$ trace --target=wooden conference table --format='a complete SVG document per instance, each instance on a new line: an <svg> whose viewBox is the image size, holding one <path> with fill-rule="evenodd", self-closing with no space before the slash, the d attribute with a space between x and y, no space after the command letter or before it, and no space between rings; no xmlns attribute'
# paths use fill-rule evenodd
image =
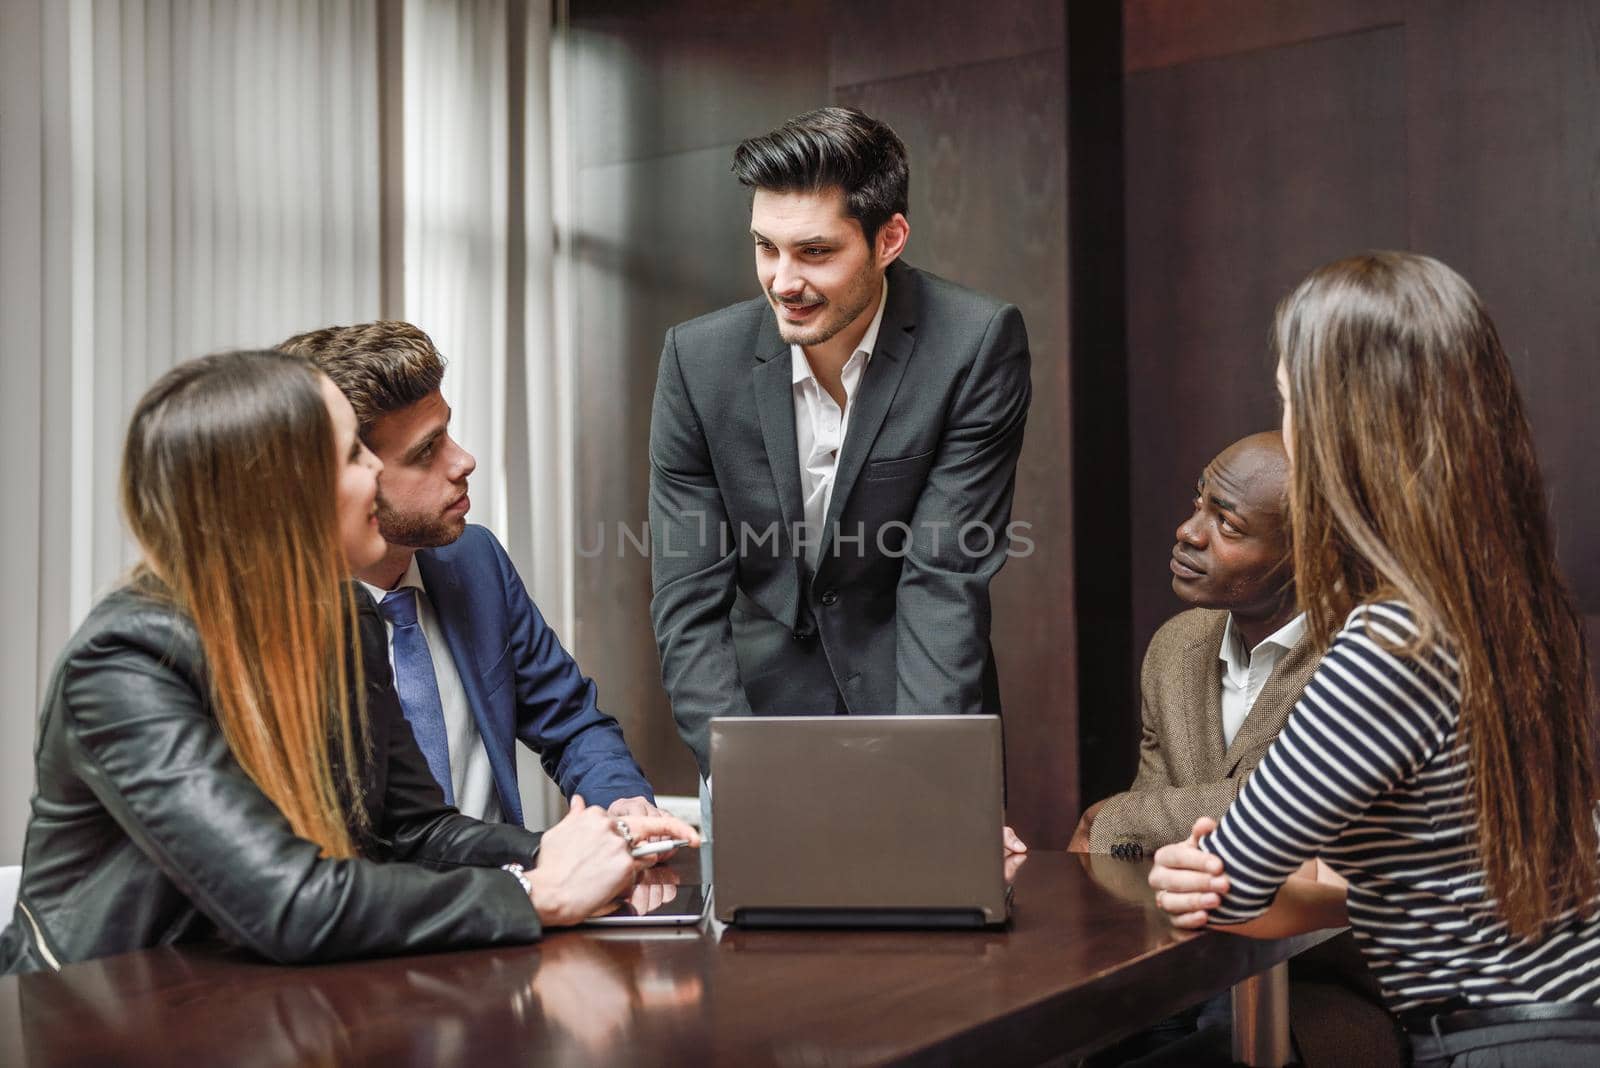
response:
<svg viewBox="0 0 1600 1068"><path fill-rule="evenodd" d="M1039 852L1015 871L1015 917L1009 929L995 932L749 931L729 928L554 932L539 945L305 967L270 966L240 951L210 946L142 951L65 967L61 972L0 978L0 1065L88 1065L441 1064L824 1066L899 1064L1035 1065L1092 1050L1262 972L1328 936L1329 932L1276 942L1176 931L1149 905L1142 885L1149 863ZM671 862L687 881L698 877L698 860L690 853Z"/></svg>

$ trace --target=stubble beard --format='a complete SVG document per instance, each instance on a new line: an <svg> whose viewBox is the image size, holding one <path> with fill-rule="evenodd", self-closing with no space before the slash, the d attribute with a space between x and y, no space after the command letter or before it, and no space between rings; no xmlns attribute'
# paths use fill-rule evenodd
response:
<svg viewBox="0 0 1600 1068"><path fill-rule="evenodd" d="M425 517L400 513L380 500L378 514L379 531L387 543L413 549L433 548L451 544L464 532L465 518Z"/></svg>
<svg viewBox="0 0 1600 1068"><path fill-rule="evenodd" d="M811 327L788 324L782 318L781 309L784 303L768 290L769 299L773 304L781 339L786 343L809 347L824 344L853 323L862 315L882 288L881 278L873 286L873 262L869 262L847 295L853 298L850 304L831 321ZM823 306L824 311L831 307L831 303L825 300Z"/></svg>

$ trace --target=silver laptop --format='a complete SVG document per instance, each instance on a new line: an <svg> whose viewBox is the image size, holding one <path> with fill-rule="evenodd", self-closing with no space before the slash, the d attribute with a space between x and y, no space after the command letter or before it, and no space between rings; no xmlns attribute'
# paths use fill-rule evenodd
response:
<svg viewBox="0 0 1600 1068"><path fill-rule="evenodd" d="M1003 871L1001 728L996 716L837 716L715 718L711 725L712 814L714 907L720 920L746 926L853 926L974 927L1005 923L1008 913L1008 890Z"/></svg>

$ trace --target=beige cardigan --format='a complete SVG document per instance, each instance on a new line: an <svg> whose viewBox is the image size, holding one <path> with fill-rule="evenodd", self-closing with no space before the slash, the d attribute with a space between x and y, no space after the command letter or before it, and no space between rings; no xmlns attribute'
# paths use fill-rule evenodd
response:
<svg viewBox="0 0 1600 1068"><path fill-rule="evenodd" d="M1141 680L1142 730L1138 773L1130 790L1105 799L1091 828L1089 851L1103 854L1119 843L1138 843L1147 853L1165 844L1186 838L1198 816L1219 819L1283 726L1321 660L1304 637L1278 663L1230 745L1224 750L1221 715L1222 664L1219 657L1228 612L1191 608L1165 623L1151 641L1144 660Z"/></svg>

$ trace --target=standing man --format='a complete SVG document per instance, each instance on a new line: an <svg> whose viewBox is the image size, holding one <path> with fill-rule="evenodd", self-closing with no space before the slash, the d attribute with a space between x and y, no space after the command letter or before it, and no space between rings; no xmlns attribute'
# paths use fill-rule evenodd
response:
<svg viewBox="0 0 1600 1068"><path fill-rule="evenodd" d="M709 775L709 722L713 716L861 713L999 713L999 692L990 640L990 583L1006 558L1014 478L1030 397L1030 355L1019 310L900 262L908 241L908 168L904 145L887 125L853 109L832 107L805 114L736 148L732 171L752 193L750 230L760 297L674 327L666 334L652 413L649 515L653 539L653 623L673 713L704 777Z"/></svg>
<svg viewBox="0 0 1600 1068"><path fill-rule="evenodd" d="M657 814L651 789L629 751L618 723L596 706L596 689L550 630L497 539L484 527L467 524L468 481L476 462L448 433L451 412L440 392L444 363L427 334L407 323L386 321L318 330L289 339L279 348L309 358L339 386L353 404L362 440L384 462L378 520L389 549L383 560L357 573L386 619L398 694L424 754L448 801L469 817L523 823L514 747L517 738L538 753L545 770L569 800L576 794L618 816Z"/></svg>

